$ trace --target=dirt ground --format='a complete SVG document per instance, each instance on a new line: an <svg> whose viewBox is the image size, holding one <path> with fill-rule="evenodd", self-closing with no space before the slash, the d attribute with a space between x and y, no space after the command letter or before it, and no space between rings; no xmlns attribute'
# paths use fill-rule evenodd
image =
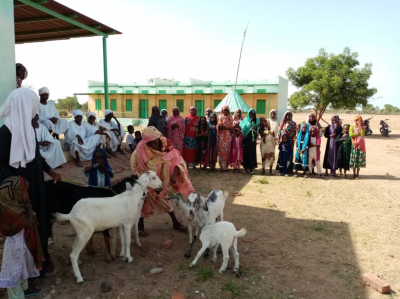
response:
<svg viewBox="0 0 400 299"><path fill-rule="evenodd" d="M400 191L400 116L375 116L371 122L374 135L366 137L367 157L367 168L361 170L359 182L349 179L325 177L298 178L273 175L262 176L260 167L254 175L227 173L211 173L198 170L190 170L190 177L195 189L205 196L213 189L229 190L230 196L225 207L224 220L233 222L238 230L245 226L249 233L238 241L240 256L240 276L232 272L233 262L232 256L227 271L222 274L217 273L223 260L221 254L216 263L202 258L194 269L187 268L200 247L200 242L196 243L191 259L183 257L188 247L188 235L173 229L168 214L146 220L146 226L149 236L141 239L142 247L131 245L134 261L130 264L117 259L111 265L104 262L103 236L98 233L94 239L96 255L88 256L84 250L79 257L82 263L80 268L86 280L82 285L76 284L69 261L69 255L73 241L71 225L56 224L54 230L55 238L50 250L58 271L56 277L39 280L45 290L41 298L50 294L52 298L170 298L173 293L182 293L188 298L351 298L368 298L372 299L397 298L400 290L400 234L399 230L400 204L397 197ZM369 287L363 286L360 277L365 272L375 273L391 285L393 292L389 295L381 295ZM71 161L59 171L67 179L85 183L83 172L75 168ZM112 167L117 169L116 180L130 174L128 159L121 158L109 160ZM379 134L379 119L388 117L392 132L388 139ZM100 284L105 281L111 284L112 290L107 293L100 292ZM163 249L160 243L169 238L174 242L172 249ZM148 271L160 265L163 269L162 274L152 275ZM294 120L300 122L306 119L307 114L294 114ZM341 115L345 123L351 123L354 115ZM322 150L326 145L323 137ZM121 248L118 240L117 251ZM0 297L6 296L3 290Z"/></svg>

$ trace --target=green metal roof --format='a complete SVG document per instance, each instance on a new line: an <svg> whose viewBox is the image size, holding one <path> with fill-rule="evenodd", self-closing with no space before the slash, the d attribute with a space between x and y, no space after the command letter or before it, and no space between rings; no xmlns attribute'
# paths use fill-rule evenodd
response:
<svg viewBox="0 0 400 299"><path fill-rule="evenodd" d="M237 91L230 91L220 103L214 110L214 112L221 112L222 107L226 105L230 107L231 112L233 112L238 109L241 109L243 113L247 113L250 109L248 105L246 103L238 93Z"/></svg>

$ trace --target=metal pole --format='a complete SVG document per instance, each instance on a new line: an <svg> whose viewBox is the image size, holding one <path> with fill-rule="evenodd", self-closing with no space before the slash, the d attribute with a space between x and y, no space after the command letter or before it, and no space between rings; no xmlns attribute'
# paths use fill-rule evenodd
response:
<svg viewBox="0 0 400 299"><path fill-rule="evenodd" d="M104 85L105 103L105 109L107 109L109 108L108 101L108 79L107 60L107 47L106 36L104 36L103 39L103 62L104 80Z"/></svg>
<svg viewBox="0 0 400 299"><path fill-rule="evenodd" d="M269 93L268 100L268 110L267 119L269 117L270 111L270 95Z"/></svg>
<svg viewBox="0 0 400 299"><path fill-rule="evenodd" d="M120 117L122 118L123 109L123 105L122 94L120 94L121 109L121 116Z"/></svg>
<svg viewBox="0 0 400 299"><path fill-rule="evenodd" d="M242 52L244 41L246 34L246 33L248 26L249 23L248 23L244 32L242 44L240 54L238 65L236 77L234 91L236 91L236 88L238 75L240 64L240 63Z"/></svg>

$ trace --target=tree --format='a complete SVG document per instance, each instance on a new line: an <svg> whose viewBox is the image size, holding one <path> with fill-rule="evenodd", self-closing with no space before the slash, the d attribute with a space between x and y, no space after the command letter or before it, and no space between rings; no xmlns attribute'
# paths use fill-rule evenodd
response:
<svg viewBox="0 0 400 299"><path fill-rule="evenodd" d="M385 104L383 110L384 114L395 114L400 113L400 109L394 106L389 104Z"/></svg>
<svg viewBox="0 0 400 299"><path fill-rule="evenodd" d="M86 102L81 105L81 109L83 112L87 112L88 110L88 102Z"/></svg>
<svg viewBox="0 0 400 299"><path fill-rule="evenodd" d="M70 112L75 109L79 109L83 108L81 104L75 100L75 97L67 97L64 99L58 99L56 106L56 107L58 110L63 109L65 109L69 111ZM75 104L76 104L76 108L75 108Z"/></svg>
<svg viewBox="0 0 400 299"><path fill-rule="evenodd" d="M359 68L358 54L354 52L352 54L349 48L345 48L343 52L339 55L327 54L324 49L320 49L318 57L308 59L303 67L297 69L289 68L286 73L290 82L300 90L292 94L289 100L290 106L294 109L304 108L311 106L315 109L317 116L317 122L321 119L326 122L322 117L327 108L353 110L358 106L364 106L368 104L368 100L377 92L377 88L369 88L368 81L372 73L371 68L372 64L365 64L364 68Z"/></svg>

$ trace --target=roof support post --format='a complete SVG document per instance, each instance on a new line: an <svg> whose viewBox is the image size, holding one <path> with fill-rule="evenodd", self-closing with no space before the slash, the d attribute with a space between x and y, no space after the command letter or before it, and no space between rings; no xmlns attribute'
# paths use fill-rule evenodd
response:
<svg viewBox="0 0 400 299"><path fill-rule="evenodd" d="M121 112L120 116L122 119L123 115L123 105L122 94L120 94L120 98L121 108Z"/></svg>
<svg viewBox="0 0 400 299"><path fill-rule="evenodd" d="M270 98L271 94L269 94L268 97L268 110L267 119L269 117L270 113Z"/></svg>
<svg viewBox="0 0 400 299"><path fill-rule="evenodd" d="M107 36L103 36L103 63L104 81L104 86L105 104L105 109L109 109L108 96L108 79L107 60L107 41L106 43Z"/></svg>

